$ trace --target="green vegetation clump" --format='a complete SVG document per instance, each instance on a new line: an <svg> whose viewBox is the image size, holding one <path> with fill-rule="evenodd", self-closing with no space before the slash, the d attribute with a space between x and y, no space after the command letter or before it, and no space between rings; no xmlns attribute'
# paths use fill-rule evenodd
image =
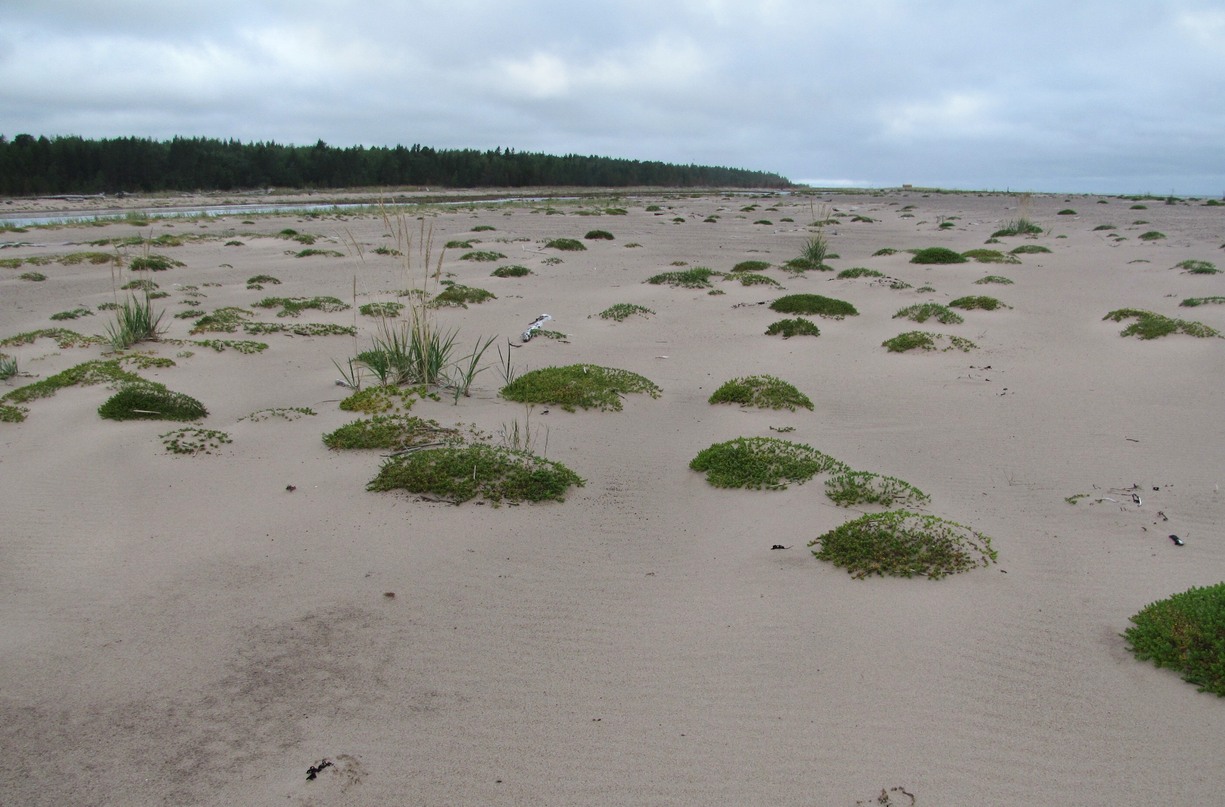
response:
<svg viewBox="0 0 1225 807"><path fill-rule="evenodd" d="M129 264L129 269L133 271L164 271L176 267L180 267L186 264L162 255L151 254L146 256L140 256L132 259Z"/></svg>
<svg viewBox="0 0 1225 807"><path fill-rule="evenodd" d="M871 277L876 278L885 277L884 273L873 269L861 267L855 267L840 271L836 276L841 279L851 279L863 277Z"/></svg>
<svg viewBox="0 0 1225 807"><path fill-rule="evenodd" d="M473 243L467 240L453 240L446 242L445 247L447 249L472 249Z"/></svg>
<svg viewBox="0 0 1225 807"><path fill-rule="evenodd" d="M705 267L693 267L686 270L661 273L648 278L647 283L658 285L668 285L673 287L692 288L711 287L710 278L721 274Z"/></svg>
<svg viewBox="0 0 1225 807"><path fill-rule="evenodd" d="M989 275L973 282L977 285L994 284L1009 285L1014 284L1012 280L1006 277L995 275Z"/></svg>
<svg viewBox="0 0 1225 807"><path fill-rule="evenodd" d="M586 482L566 466L523 451L482 444L419 450L389 459L366 488L372 491L404 490L411 493L426 494L457 504L479 497L492 503L530 501L562 501L571 486L582 487Z"/></svg>
<svg viewBox="0 0 1225 807"><path fill-rule="evenodd" d="M0 381L14 377L18 372L18 364L16 358L0 352Z"/></svg>
<svg viewBox="0 0 1225 807"><path fill-rule="evenodd" d="M456 284L450 284L429 302L429 306L435 308L448 306L466 308L468 304L479 304L491 299L496 299L495 295L488 291L483 289Z"/></svg>
<svg viewBox="0 0 1225 807"><path fill-rule="evenodd" d="M1184 680L1197 686L1201 692L1210 692L1225 698L1225 581L1211 586L1196 587L1149 605L1129 619L1134 624L1122 633L1138 660L1151 661L1158 667L1174 669L1181 674Z"/></svg>
<svg viewBox="0 0 1225 807"><path fill-rule="evenodd" d="M922 331L909 331L885 341L881 344L890 352L902 353L917 349L927 351L942 350L946 352L955 349L965 352L978 348L976 344L969 340L962 337ZM945 347L939 349L938 344L948 343Z"/></svg>
<svg viewBox="0 0 1225 807"><path fill-rule="evenodd" d="M126 385L105 401L97 410L102 418L117 420L158 420L193 421L207 417L208 411L201 402L190 396L168 390L161 386L147 383Z"/></svg>
<svg viewBox="0 0 1225 807"><path fill-rule="evenodd" d="M288 240L292 240L305 245L313 245L316 240L316 236L310 234L300 233L294 229L290 228L286 228L278 233L277 237Z"/></svg>
<svg viewBox="0 0 1225 807"><path fill-rule="evenodd" d="M254 315L252 311L235 307L223 307L201 317L196 321L189 332L193 334L209 332L216 332L231 333L237 331L244 321Z"/></svg>
<svg viewBox="0 0 1225 807"><path fill-rule="evenodd" d="M240 421L245 420L252 422L257 422L277 418L292 422L306 416L316 416L316 412L308 407L278 407L257 410L239 419Z"/></svg>
<svg viewBox="0 0 1225 807"><path fill-rule="evenodd" d="M188 344L209 348L217 352L223 352L227 349L232 349L247 356L262 352L268 348L268 343L248 340L205 339L205 340L191 340Z"/></svg>
<svg viewBox="0 0 1225 807"><path fill-rule="evenodd" d="M531 270L527 267L520 265L509 265L496 268L491 274L491 276L502 278L515 277L522 277L532 274Z"/></svg>
<svg viewBox="0 0 1225 807"><path fill-rule="evenodd" d="M1076 211L1072 209L1063 209L1058 211L1057 215L1077 215Z"/></svg>
<svg viewBox="0 0 1225 807"><path fill-rule="evenodd" d="M1006 254L997 250L985 249L974 249L962 253L963 256L981 263L992 263L1019 264L1020 260L1013 254Z"/></svg>
<svg viewBox="0 0 1225 807"><path fill-rule="evenodd" d="M916 264L948 264L965 263L968 259L959 253L944 247L929 247L915 251L910 262Z"/></svg>
<svg viewBox="0 0 1225 807"><path fill-rule="evenodd" d="M1174 268L1179 268L1190 274L1217 274L1219 271L1212 262L1201 260L1185 260L1178 263Z"/></svg>
<svg viewBox="0 0 1225 807"><path fill-rule="evenodd" d="M748 272L733 276L743 286L747 287L757 285L765 285L781 287L781 284L773 278L766 275Z"/></svg>
<svg viewBox="0 0 1225 807"><path fill-rule="evenodd" d="M86 307L77 307L77 308L60 312L50 315L50 319L54 321L74 320L84 316L92 316L94 312Z"/></svg>
<svg viewBox="0 0 1225 807"><path fill-rule="evenodd" d="M610 232L603 230L591 230L583 237L588 240L614 240L614 236Z"/></svg>
<svg viewBox="0 0 1225 807"><path fill-rule="evenodd" d="M896 254L899 250L889 247L885 247L887 248L882 248L873 253L871 257L886 256Z"/></svg>
<svg viewBox="0 0 1225 807"><path fill-rule="evenodd" d="M1207 304L1225 304L1225 296L1208 296L1204 297L1188 298L1183 300L1179 305L1185 307L1195 307Z"/></svg>
<svg viewBox="0 0 1225 807"><path fill-rule="evenodd" d="M483 250L468 252L461 256L462 260L481 262L490 262L505 259L507 256L499 252Z"/></svg>
<svg viewBox="0 0 1225 807"><path fill-rule="evenodd" d="M1164 234L1158 231L1148 231L1137 237L1141 240L1146 241L1160 240L1167 238Z"/></svg>
<svg viewBox="0 0 1225 807"><path fill-rule="evenodd" d="M340 258L344 257L343 253L336 250L332 250L308 248L293 254L297 258L316 257L314 256L325 257Z"/></svg>
<svg viewBox="0 0 1225 807"><path fill-rule="evenodd" d="M24 272L18 276L19 279L34 282L41 282L46 280L47 276L40 272Z"/></svg>
<svg viewBox="0 0 1225 807"><path fill-rule="evenodd" d="M690 463L691 470L705 473L707 482L716 487L779 490L785 489L789 483L802 484L818 474L848 470L845 464L807 445L768 437L741 437L730 441L714 444L700 452Z"/></svg>
<svg viewBox="0 0 1225 807"><path fill-rule="evenodd" d="M1037 235L1043 232L1041 227L1026 218L1022 217L1015 220L1008 221L1002 229L998 230L992 234L993 238L1023 235Z"/></svg>
<svg viewBox="0 0 1225 807"><path fill-rule="evenodd" d="M1143 340L1149 340L1176 333L1180 333L1201 338L1221 336L1218 330L1199 322L1176 319L1144 310L1125 308L1109 312L1103 319L1118 322L1130 319L1136 320L1120 332L1122 336L1134 336Z"/></svg>
<svg viewBox="0 0 1225 807"><path fill-rule="evenodd" d="M941 324L960 324L965 321L961 316L944 305L928 302L929 303L916 304L900 309L892 318L906 318L918 323L922 323L933 318Z"/></svg>
<svg viewBox="0 0 1225 807"><path fill-rule="evenodd" d="M101 337L95 336L86 336L65 328L55 327L26 332L0 340L0 347L11 347L31 344L40 338L46 338L55 339L58 348L63 349L100 344L107 341Z"/></svg>
<svg viewBox="0 0 1225 807"><path fill-rule="evenodd" d="M153 292L159 288L157 283L149 279L133 279L120 287L121 290L132 291L130 290Z"/></svg>
<svg viewBox="0 0 1225 807"><path fill-rule="evenodd" d="M377 386L357 391L341 401L338 406L341 410L372 414L394 410L399 411L408 411L413 407L416 398L427 394L425 387Z"/></svg>
<svg viewBox="0 0 1225 807"><path fill-rule="evenodd" d="M161 322L164 311L154 313L150 297L147 292L143 300L131 296L115 309L115 321L107 325L107 339L116 350L123 350L138 342L156 340L162 331Z"/></svg>
<svg viewBox="0 0 1225 807"><path fill-rule="evenodd" d="M730 270L734 273L747 272L758 272L766 270L770 268L769 262L758 260L747 260L738 263Z"/></svg>
<svg viewBox="0 0 1225 807"><path fill-rule="evenodd" d="M242 328L247 334L260 335L276 333L287 333L299 336L320 336L333 335L356 336L356 328L352 326L339 325L332 323L305 323L288 325L279 323L247 322L242 324Z"/></svg>
<svg viewBox="0 0 1225 807"><path fill-rule="evenodd" d="M525 373L502 388L500 394L508 400L529 404L533 403L558 405L567 411L573 411L577 408L593 408L605 411L620 411L622 407L621 399L626 394L645 393L656 399L660 394L660 388L644 377L626 370L583 364L576 364L562 367L549 367Z"/></svg>
<svg viewBox="0 0 1225 807"><path fill-rule="evenodd" d="M277 313L277 317L296 317L306 310L318 310L326 312L336 312L350 309L349 305L334 297L328 296L318 296L314 297L271 297L265 298L253 304L257 308L281 308Z"/></svg>
<svg viewBox="0 0 1225 807"><path fill-rule="evenodd" d="M770 304L770 309L780 313L815 315L830 318L841 319L847 316L857 316L858 312L852 304L845 301L814 294L793 294L778 298Z"/></svg>
<svg viewBox="0 0 1225 807"><path fill-rule="evenodd" d="M953 308L959 308L965 310L996 310L1002 308L1011 308L997 299L989 296L972 295L958 298L949 302L949 306Z"/></svg>
<svg viewBox="0 0 1225 807"><path fill-rule="evenodd" d="M565 251L585 251L586 247L582 242L576 239L565 238L551 239L544 244L545 248L550 248Z"/></svg>
<svg viewBox="0 0 1225 807"><path fill-rule="evenodd" d="M796 336L819 336L820 332L818 326L810 320L801 318L786 318L770 324L764 334L769 335L782 335L786 339Z"/></svg>
<svg viewBox="0 0 1225 807"><path fill-rule="evenodd" d="M455 429L442 428L436 421L402 414L376 414L372 418L356 420L324 435L322 439L326 447L333 450L378 449L396 451L411 447L453 442L459 438Z"/></svg>
<svg viewBox="0 0 1225 807"><path fill-rule="evenodd" d="M811 400L791 384L769 375L758 375L731 379L719 387L709 398L710 404L733 403L746 407L752 407L794 411L799 407L811 410L815 407Z"/></svg>
<svg viewBox="0 0 1225 807"><path fill-rule="evenodd" d="M1106 231L1113 230L1117 229L1116 225L1110 224L1103 224L1094 227L1092 231Z"/></svg>
<svg viewBox="0 0 1225 807"><path fill-rule="evenodd" d="M627 303L618 303L610 307L599 313L599 317L605 319L610 319L620 322L634 315L639 315L646 316L656 314L653 310L640 305Z"/></svg>
<svg viewBox="0 0 1225 807"><path fill-rule="evenodd" d="M249 278L246 285L248 290L262 290L265 285L280 285L281 281L277 278L273 276L265 274L259 274Z"/></svg>
<svg viewBox="0 0 1225 807"><path fill-rule="evenodd" d="M489 225L476 225L470 229L474 232L496 231L496 227Z"/></svg>
<svg viewBox="0 0 1225 807"><path fill-rule="evenodd" d="M405 307L404 304L397 302L376 302L359 305L359 311L362 315L389 318L398 317Z"/></svg>
<svg viewBox="0 0 1225 807"><path fill-rule="evenodd" d="M846 569L857 580L872 575L906 577L923 576L933 579L990 565L998 559L989 537L966 526L936 517L903 510L864 515L820 536L809 543L816 557Z"/></svg>
<svg viewBox="0 0 1225 807"><path fill-rule="evenodd" d="M160 435L164 446L169 453L184 455L193 455L203 453L210 454L224 444L232 443L232 439L227 433L216 430L193 427L187 427Z"/></svg>
<svg viewBox="0 0 1225 807"><path fill-rule="evenodd" d="M926 494L903 480L869 472L847 470L830 477L826 483L826 495L838 505L846 508L853 505L874 504L888 507L907 506L921 506L930 502L930 497Z"/></svg>

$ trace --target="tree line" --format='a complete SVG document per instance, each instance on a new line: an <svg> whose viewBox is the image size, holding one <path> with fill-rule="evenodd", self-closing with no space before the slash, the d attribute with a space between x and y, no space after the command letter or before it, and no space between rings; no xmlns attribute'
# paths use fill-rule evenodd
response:
<svg viewBox="0 0 1225 807"><path fill-rule="evenodd" d="M272 187L321 188L392 186L434 186L450 188L562 186L593 187L786 187L792 183L778 174L742 169L568 154L560 156L498 148L493 150L437 149L421 145L385 147L333 147L320 140L312 146L202 138L176 137L168 141L134 137L87 139L78 136L36 137L20 133L10 140L0 134L0 193L12 196L206 190L246 190Z"/></svg>

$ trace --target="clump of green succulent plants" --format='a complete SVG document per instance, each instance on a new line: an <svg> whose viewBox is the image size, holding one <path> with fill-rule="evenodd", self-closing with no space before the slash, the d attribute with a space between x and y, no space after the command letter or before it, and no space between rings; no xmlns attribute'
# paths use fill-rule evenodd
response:
<svg viewBox="0 0 1225 807"><path fill-rule="evenodd" d="M965 321L960 315L943 305L936 303L928 302L904 307L894 314L893 318L906 318L919 323L925 322L929 319L934 319L942 324L959 324Z"/></svg>
<svg viewBox="0 0 1225 807"><path fill-rule="evenodd" d="M636 315L647 316L656 314L653 310L637 304L625 303L619 303L613 305L598 314L599 318L610 319L619 322L623 321L629 317Z"/></svg>
<svg viewBox="0 0 1225 807"><path fill-rule="evenodd" d="M1177 319L1140 309L1124 308L1109 312L1103 319L1118 322L1131 319L1135 320L1120 332L1122 336L1134 336L1143 340L1149 340L1172 334L1179 333L1202 338L1217 337L1221 335L1219 331L1200 322Z"/></svg>
<svg viewBox="0 0 1225 807"><path fill-rule="evenodd" d="M1192 588L1163 600L1152 603L1130 618L1132 625L1122 634L1137 659L1151 661L1157 666L1175 670L1188 682L1196 685L1201 692L1210 692L1225 698L1225 581L1214 585Z"/></svg>
<svg viewBox="0 0 1225 807"><path fill-rule="evenodd" d="M705 473L707 482L716 487L779 490L785 489L789 483L802 484L818 474L848 470L844 463L807 445L769 437L742 437L714 444L700 452L690 463L691 470Z"/></svg>
<svg viewBox="0 0 1225 807"><path fill-rule="evenodd" d="M500 393L505 399L519 402L557 405L570 412L578 408L620 412L622 408L622 396L641 392L658 399L661 391L654 383L642 376L626 370L587 364L577 364L561 367L549 367L524 373L502 388Z"/></svg>
<svg viewBox="0 0 1225 807"><path fill-rule="evenodd" d="M812 410L814 406L810 398L789 383L770 375L755 375L730 380L721 385L709 398L710 404L733 403L746 407L795 410L801 408Z"/></svg>
<svg viewBox="0 0 1225 807"><path fill-rule="evenodd" d="M770 324L765 332L768 336L781 335L785 340L795 336L819 336L820 332L818 326L810 320L802 318L786 318Z"/></svg>
<svg viewBox="0 0 1225 807"><path fill-rule="evenodd" d="M937 517L904 510L894 510L881 513L864 515L823 534L809 543L816 557L845 569L858 580L872 575L906 577L920 576L935 579L989 565L998 559L989 537L964 525Z"/></svg>
<svg viewBox="0 0 1225 807"><path fill-rule="evenodd" d="M571 487L582 487L586 482L566 466L523 451L478 443L461 446L448 446L414 451L388 459L366 489L373 491L399 490L426 495L457 504L479 497L494 504L522 502L562 501Z"/></svg>
<svg viewBox="0 0 1225 807"><path fill-rule="evenodd" d="M819 316L836 319L859 315L857 310L850 302L814 294L794 294L781 297L773 301L769 307L776 312Z"/></svg>

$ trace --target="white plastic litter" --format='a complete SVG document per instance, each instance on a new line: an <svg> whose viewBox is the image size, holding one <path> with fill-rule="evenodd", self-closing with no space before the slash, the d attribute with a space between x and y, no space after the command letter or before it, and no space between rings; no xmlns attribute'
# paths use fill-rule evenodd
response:
<svg viewBox="0 0 1225 807"><path fill-rule="evenodd" d="M552 320L551 314L542 314L533 321L522 334L522 341L526 343L532 339L535 331L542 327L543 323Z"/></svg>

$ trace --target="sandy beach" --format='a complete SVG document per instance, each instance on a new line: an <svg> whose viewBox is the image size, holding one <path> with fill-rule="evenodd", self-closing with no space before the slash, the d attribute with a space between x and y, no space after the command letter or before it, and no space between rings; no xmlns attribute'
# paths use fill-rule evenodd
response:
<svg viewBox="0 0 1225 807"><path fill-rule="evenodd" d="M1225 265L1225 206L1089 196L934 193L918 189L824 195L682 192L403 208L410 232L433 231L433 260L452 239L506 256L492 263L463 259L463 247L444 251L442 278L492 292L497 299L436 313L466 351L483 336L503 346L543 312L565 340L540 337L509 350L516 372L581 363L632 370L661 387L660 398L630 394L616 413L507 402L492 347L468 397L418 401L411 413L487 435L493 443L515 420L534 437L536 450L585 479L562 503L457 506L404 493L368 493L381 452L328 450L320 437L351 421L336 367L368 347L379 321L356 310L421 282L392 254L386 220L374 211L139 220L1 232L0 300L0 339L52 327L104 334L118 284L142 277L158 284L166 338L133 347L174 363L135 371L208 406L200 424L232 438L206 455L169 454L160 436L188 424L99 418L106 385L72 387L28 404L24 422L0 423L0 744L0 805L858 805L990 805L1207 805L1225 799L1225 701L1133 657L1120 634L1147 603L1225 579L1225 340L1178 334L1148 341L1121 336L1108 311L1137 308L1225 330L1225 305L1179 306L1185 298L1225 296L1225 274L1193 274L1177 266L1188 259ZM819 480L778 491L716 489L688 464L701 449L737 437L776 437L810 445L856 468L901 478L932 496L924 510L990 535L998 563L943 579L856 578L812 555L808 542L866 510L833 505ZM0 200L0 214L53 215L240 202L316 202L320 195ZM357 326L357 336L194 334L183 310L252 309L259 321ZM63 347L45 337L0 349L19 364L0 395L106 354L106 345ZM814 411L773 411L707 403L725 380L764 373L786 380L813 399ZM774 298L809 292L852 302L858 316L819 319L820 337L767 337ZM765 260L778 287L713 277L713 289L647 284L649 276L699 265L724 273L743 261ZM1009 264L915 265L906 249L1011 249L1028 244L1049 248ZM893 318L899 308L989 294L1008 308L964 311L956 326ZM892 353L881 342L917 328L967 338L976 350ZM282 318L252 305L263 297L334 296L353 308ZM824 215L833 271L785 272ZM190 341L218 337L264 341L263 352L216 351ZM131 272L130 260L153 252L183 264L164 272ZM986 240L1020 216L1039 224L1042 235ZM87 250L119 253L123 266L55 260ZM93 245L96 240L166 235L181 245ZM598 315L618 302L654 311L617 322ZM585 252L546 249L553 238L581 239ZM316 256L278 233L313 234ZM311 416L251 418L252 414L309 407ZM491 277L497 265L529 267L521 278ZM246 286L258 274L281 280L258 291ZM838 278L854 266L884 275ZM378 199L358 192L326 201Z"/></svg>

